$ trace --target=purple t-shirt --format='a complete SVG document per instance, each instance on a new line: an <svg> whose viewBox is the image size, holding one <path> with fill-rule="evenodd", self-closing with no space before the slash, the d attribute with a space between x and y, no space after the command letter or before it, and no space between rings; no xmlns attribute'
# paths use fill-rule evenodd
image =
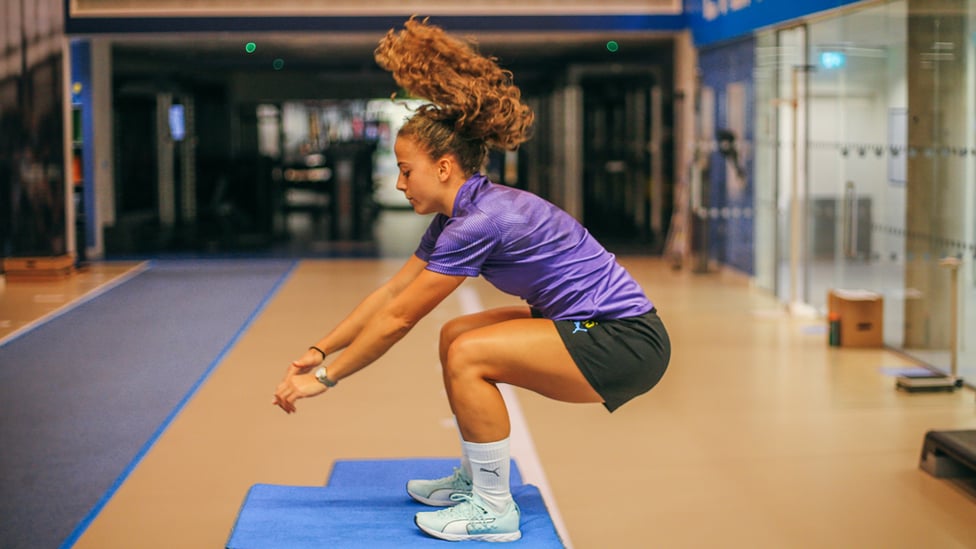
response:
<svg viewBox="0 0 976 549"><path fill-rule="evenodd" d="M476 175L463 184L456 197L452 217L437 213L422 238L414 255L428 263L427 269L441 274L474 277L482 276L501 291L520 297L546 318L557 320L615 319L641 315L651 310L652 304L640 286L616 260L586 229L567 213L532 193L492 183L484 175Z"/></svg>

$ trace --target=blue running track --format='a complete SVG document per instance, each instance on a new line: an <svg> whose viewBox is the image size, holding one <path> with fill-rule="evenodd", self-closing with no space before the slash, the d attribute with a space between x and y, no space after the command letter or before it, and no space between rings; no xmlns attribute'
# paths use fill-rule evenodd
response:
<svg viewBox="0 0 976 549"><path fill-rule="evenodd" d="M81 534L291 273L296 263L291 260L235 260L153 261L145 271L114 288L0 345L0 549L70 547Z"/></svg>

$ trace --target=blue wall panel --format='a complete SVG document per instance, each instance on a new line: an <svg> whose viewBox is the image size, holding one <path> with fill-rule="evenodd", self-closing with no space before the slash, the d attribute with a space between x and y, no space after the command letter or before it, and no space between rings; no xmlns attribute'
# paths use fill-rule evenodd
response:
<svg viewBox="0 0 976 549"><path fill-rule="evenodd" d="M717 150L711 153L709 159L708 179L705 181L708 207L718 214L709 218L709 256L749 274L754 274L754 221L752 213L754 198L753 166L754 108L755 95L753 78L755 40L748 38L719 47L707 49L700 53L699 60L702 77L702 86L711 88L715 95L715 111L713 115L716 132L730 127L728 88L730 84L743 85L745 95L742 106L745 110L741 114L745 124L742 135L735 135L735 155L723 154ZM730 181L727 166L737 164L742 171L741 180ZM719 141L717 135L703 137Z"/></svg>
<svg viewBox="0 0 976 549"><path fill-rule="evenodd" d="M383 32L401 26L407 16L359 16L249 17L245 16L221 17L74 17L69 10L66 14L65 28L68 35L86 35L104 33L214 32L248 32L271 31L307 32ZM454 32L507 31L560 32L658 31L679 31L687 28L686 19L682 14L586 14L582 15L523 15L433 16L430 21Z"/></svg>
<svg viewBox="0 0 976 549"><path fill-rule="evenodd" d="M733 4L732 0L684 0L683 11L693 35L694 43L698 46L714 44L750 34L758 29L800 18L824 11L856 3L862 0L741 0Z"/></svg>

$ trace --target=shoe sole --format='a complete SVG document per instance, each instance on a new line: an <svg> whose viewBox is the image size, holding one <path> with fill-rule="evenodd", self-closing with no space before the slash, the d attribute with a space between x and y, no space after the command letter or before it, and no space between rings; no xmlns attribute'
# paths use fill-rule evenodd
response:
<svg viewBox="0 0 976 549"><path fill-rule="evenodd" d="M415 517L415 523L419 529L433 537L449 541L474 541L497 542L510 542L520 540L522 531L518 530L514 532L493 534L470 534L466 535L458 534L449 534L430 529L419 523Z"/></svg>

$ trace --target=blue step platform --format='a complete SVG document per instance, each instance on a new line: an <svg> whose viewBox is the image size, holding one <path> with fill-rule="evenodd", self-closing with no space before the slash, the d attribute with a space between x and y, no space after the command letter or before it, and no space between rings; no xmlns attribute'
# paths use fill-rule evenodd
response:
<svg viewBox="0 0 976 549"><path fill-rule="evenodd" d="M412 478L435 478L447 475L458 465L458 459L424 458L423 459L341 460L336 462L325 486L292 486L256 484L248 492L226 545L227 549L400 548L447 547L451 543L433 538L420 531L413 523L414 513L432 509L412 500L405 492L406 481ZM539 491L534 485L523 484L519 470L514 461L511 468L512 493L522 512L521 522L522 538L509 544L516 547L564 548ZM497 543L464 542L464 547L485 546L499 547Z"/></svg>

